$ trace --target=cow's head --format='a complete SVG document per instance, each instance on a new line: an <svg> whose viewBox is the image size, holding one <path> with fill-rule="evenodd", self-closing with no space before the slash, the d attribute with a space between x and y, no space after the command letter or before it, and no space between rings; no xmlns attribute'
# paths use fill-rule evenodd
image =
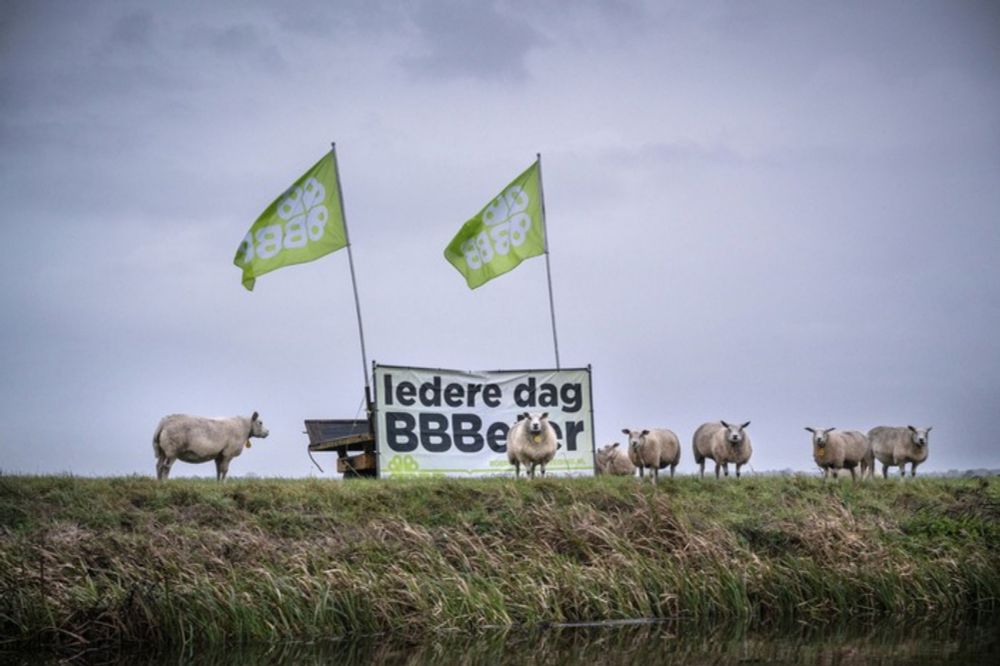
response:
<svg viewBox="0 0 1000 666"><path fill-rule="evenodd" d="M266 438L269 434L268 430L264 425L259 416L258 412L254 411L251 417L251 426L250 437Z"/></svg>

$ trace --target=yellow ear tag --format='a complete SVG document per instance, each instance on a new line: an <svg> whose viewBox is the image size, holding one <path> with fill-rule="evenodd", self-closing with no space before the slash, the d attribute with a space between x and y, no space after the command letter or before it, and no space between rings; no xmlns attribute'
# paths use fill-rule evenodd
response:
<svg viewBox="0 0 1000 666"><path fill-rule="evenodd" d="M245 445L246 448L251 448L251 443L249 439L248 439Z"/></svg>
<svg viewBox="0 0 1000 666"><path fill-rule="evenodd" d="M540 443L541 441L541 436L539 435L534 435L533 438L534 443Z"/></svg>

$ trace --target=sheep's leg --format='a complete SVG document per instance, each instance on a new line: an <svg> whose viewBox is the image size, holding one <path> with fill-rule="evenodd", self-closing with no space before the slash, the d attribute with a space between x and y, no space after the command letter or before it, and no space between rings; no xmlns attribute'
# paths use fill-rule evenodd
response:
<svg viewBox="0 0 1000 666"><path fill-rule="evenodd" d="M913 462L912 464L911 462L911 477L915 477L916 475L916 469L918 464L917 462Z"/></svg>
<svg viewBox="0 0 1000 666"><path fill-rule="evenodd" d="M540 466L540 471L541 475L543 478L545 477L546 465L545 463L541 463Z"/></svg>
<svg viewBox="0 0 1000 666"><path fill-rule="evenodd" d="M651 469L651 481L654 485L658 485L658 474L659 470L658 466L654 465Z"/></svg>
<svg viewBox="0 0 1000 666"><path fill-rule="evenodd" d="M700 478L704 478L705 466L705 460L703 459L699 461L700 471Z"/></svg>
<svg viewBox="0 0 1000 666"><path fill-rule="evenodd" d="M715 463L715 472L716 480L720 478L721 465L717 460Z"/></svg>
<svg viewBox="0 0 1000 666"><path fill-rule="evenodd" d="M851 467L850 470L852 478L852 481L857 481L857 477L855 467Z"/></svg>
<svg viewBox="0 0 1000 666"><path fill-rule="evenodd" d="M644 467L641 463L638 467L640 479L644 479Z"/></svg>
<svg viewBox="0 0 1000 666"><path fill-rule="evenodd" d="M888 464L883 463L882 468L883 479L888 479Z"/></svg>
<svg viewBox="0 0 1000 666"><path fill-rule="evenodd" d="M531 479L535 479L535 464L536 463L532 462L528 464L528 473Z"/></svg>
<svg viewBox="0 0 1000 666"><path fill-rule="evenodd" d="M737 463L735 467L735 474L737 478L740 478L741 472L741 468L742 464L741 463Z"/></svg>
<svg viewBox="0 0 1000 666"><path fill-rule="evenodd" d="M676 463L675 463L670 466L670 478L674 478L676 466L677 466Z"/></svg>
<svg viewBox="0 0 1000 666"><path fill-rule="evenodd" d="M727 476L727 479L729 475L728 462L724 462L722 466L723 471L726 478Z"/></svg>

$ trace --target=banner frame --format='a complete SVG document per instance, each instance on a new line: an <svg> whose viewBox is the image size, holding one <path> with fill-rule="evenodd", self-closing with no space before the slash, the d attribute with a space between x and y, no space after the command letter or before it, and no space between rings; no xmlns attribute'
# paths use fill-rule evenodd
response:
<svg viewBox="0 0 1000 666"><path fill-rule="evenodd" d="M372 426L375 444L376 472L375 476L379 479L383 478L381 454L379 443L380 407L379 396L380 388L376 380L376 372L379 368L394 370L409 370L434 373L436 372L476 374L499 373L521 373L568 372L582 372L586 374L587 380L587 389L590 398L588 408L589 423L591 430L591 453L593 461L593 475L597 477L597 438L594 426L594 403L592 368L591 363L581 367L561 368L531 368L509 369L477 370L389 364L380 363L373 359L371 364L372 368L372 390L373 394L372 409Z"/></svg>

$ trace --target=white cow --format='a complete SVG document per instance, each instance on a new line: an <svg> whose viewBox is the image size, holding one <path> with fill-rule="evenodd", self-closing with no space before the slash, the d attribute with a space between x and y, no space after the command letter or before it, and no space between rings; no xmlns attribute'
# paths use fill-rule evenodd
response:
<svg viewBox="0 0 1000 666"><path fill-rule="evenodd" d="M178 414L166 416L160 421L153 438L153 446L157 461L157 478L162 480L168 478L172 464L178 459L191 463L200 463L215 460L218 480L225 480L231 460L250 446L249 437L265 438L269 434L255 410L251 417L240 416L225 418L210 418Z"/></svg>

